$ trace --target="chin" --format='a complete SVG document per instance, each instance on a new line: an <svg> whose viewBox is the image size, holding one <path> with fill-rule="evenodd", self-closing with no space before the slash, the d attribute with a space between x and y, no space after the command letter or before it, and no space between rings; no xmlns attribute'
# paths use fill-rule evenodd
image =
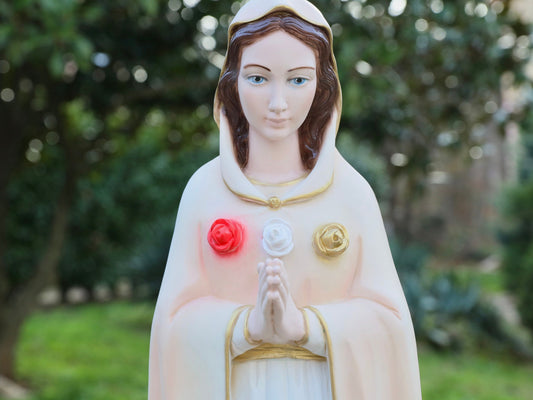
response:
<svg viewBox="0 0 533 400"><path fill-rule="evenodd" d="M284 129L275 129L265 135L265 138L270 141L277 142L283 141L287 139L292 135Z"/></svg>

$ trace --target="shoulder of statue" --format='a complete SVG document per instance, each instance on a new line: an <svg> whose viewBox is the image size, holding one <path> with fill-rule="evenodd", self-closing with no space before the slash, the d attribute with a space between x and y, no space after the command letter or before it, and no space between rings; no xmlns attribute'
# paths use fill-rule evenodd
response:
<svg viewBox="0 0 533 400"><path fill-rule="evenodd" d="M219 157L217 157L203 165L191 176L183 192L180 203L180 208L185 207L190 207L197 210L201 209L202 200L209 196L216 187L221 184L222 180L221 178Z"/></svg>
<svg viewBox="0 0 533 400"><path fill-rule="evenodd" d="M203 187L212 182L221 179L220 166L220 157L218 156L204 164L196 170L189 180L185 189L187 191L194 189L198 187Z"/></svg>
<svg viewBox="0 0 533 400"><path fill-rule="evenodd" d="M337 151L335 166L335 186L340 190L345 191L351 202L354 206L368 206L376 204L377 200L374 192L371 186L365 178L343 158L341 154Z"/></svg>

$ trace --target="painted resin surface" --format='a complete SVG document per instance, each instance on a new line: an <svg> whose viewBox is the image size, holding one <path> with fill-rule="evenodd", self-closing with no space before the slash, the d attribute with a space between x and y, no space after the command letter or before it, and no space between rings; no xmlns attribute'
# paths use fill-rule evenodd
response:
<svg viewBox="0 0 533 400"><path fill-rule="evenodd" d="M277 30L245 44L239 51L236 98L248 123L245 131L237 132L235 123L218 91L213 112L220 129L220 156L200 168L189 181L181 200L167 265L153 320L150 355L149 400L285 399L338 400L421 400L416 344L408 308L392 259L378 204L370 186L340 155L334 146L341 108L339 81L331 83L339 93L331 102L331 107L318 113L324 118L323 133L309 159L301 158L303 126L317 114L313 107L324 76L319 52L285 30ZM250 25L271 15L281 19L290 16L318 28L331 47L331 30L322 15L311 3L303 0L252 0L243 6L230 25L230 42ZM281 39L279 46L296 39L291 50L261 59L269 45ZM235 143L243 138L247 149L246 158L241 157ZM331 72L336 76L335 60L329 49ZM230 61L226 61L221 77L231 69ZM301 51L300 57L286 57ZM262 96L254 97L262 89Z"/></svg>

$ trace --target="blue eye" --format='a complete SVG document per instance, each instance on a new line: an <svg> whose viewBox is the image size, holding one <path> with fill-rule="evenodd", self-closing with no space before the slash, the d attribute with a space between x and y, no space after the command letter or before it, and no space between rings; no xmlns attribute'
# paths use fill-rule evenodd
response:
<svg viewBox="0 0 533 400"><path fill-rule="evenodd" d="M301 86L305 84L305 83L309 81L309 79L307 78L301 77L298 77L290 79L290 83L296 86Z"/></svg>
<svg viewBox="0 0 533 400"><path fill-rule="evenodd" d="M259 85L265 82L265 78L260 76L254 75L255 76L250 76L246 78L249 82L255 85Z"/></svg>

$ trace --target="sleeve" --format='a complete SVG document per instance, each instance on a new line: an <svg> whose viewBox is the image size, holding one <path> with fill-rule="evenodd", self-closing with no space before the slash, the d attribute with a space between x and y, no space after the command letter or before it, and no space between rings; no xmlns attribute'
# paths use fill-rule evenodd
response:
<svg viewBox="0 0 533 400"><path fill-rule="evenodd" d="M374 195L365 180L363 190L358 191L359 201L355 214L363 228L357 242L359 249L355 267L355 275L350 294L346 300L338 303L319 305L310 308L321 322L325 332L332 389L334 399L387 400L421 400L420 384L415 337L407 304L396 271L391 254L380 211Z"/></svg>
<svg viewBox="0 0 533 400"><path fill-rule="evenodd" d="M192 399L205 400L224 399L226 390L226 329L233 312L241 305L210 296L201 259L201 231L200 220L201 206L198 200L202 198L204 188L199 182L198 171L188 184L184 192L179 209L166 267L153 318L150 345L148 400L188 400ZM203 382L198 382L200 376Z"/></svg>

